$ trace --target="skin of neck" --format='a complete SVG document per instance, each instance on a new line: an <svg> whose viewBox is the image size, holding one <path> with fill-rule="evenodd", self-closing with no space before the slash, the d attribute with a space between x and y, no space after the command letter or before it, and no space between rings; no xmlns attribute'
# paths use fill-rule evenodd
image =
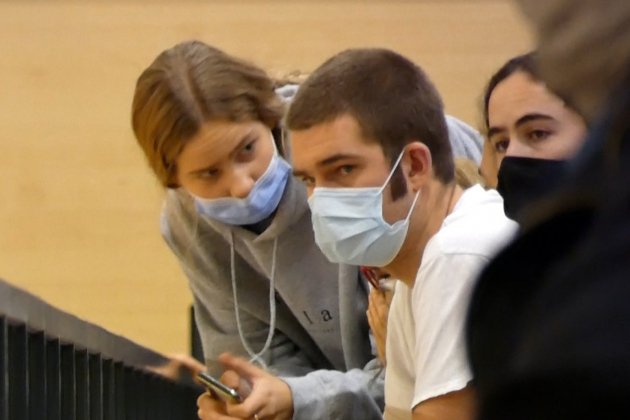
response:
<svg viewBox="0 0 630 420"><path fill-rule="evenodd" d="M422 256L428 242L440 229L447 215L451 213L464 191L456 184L454 180L446 184L432 177L421 189L420 196L410 217L409 228L404 242L398 254L388 265L382 268L393 278L399 279L412 289L422 261Z"/></svg>

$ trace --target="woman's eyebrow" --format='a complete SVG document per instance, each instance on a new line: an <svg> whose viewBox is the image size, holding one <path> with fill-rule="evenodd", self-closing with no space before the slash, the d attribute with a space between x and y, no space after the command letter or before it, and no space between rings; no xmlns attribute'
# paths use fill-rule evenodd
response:
<svg viewBox="0 0 630 420"><path fill-rule="evenodd" d="M515 128L523 125L529 122L539 120L554 120L556 119L551 116L546 114L536 113L531 113L523 116L518 119L515 124Z"/></svg>
<svg viewBox="0 0 630 420"><path fill-rule="evenodd" d="M253 140L253 129L242 136L241 140L239 142L228 154L228 156L231 156L248 142ZM201 168L190 171L189 174L194 175L207 172L213 170L218 166L218 161L211 164Z"/></svg>
<svg viewBox="0 0 630 420"><path fill-rule="evenodd" d="M489 128L487 133L487 137L490 138L497 134L506 130L504 127L494 126Z"/></svg>
<svg viewBox="0 0 630 420"><path fill-rule="evenodd" d="M556 119L550 115L539 113L530 113L521 117L515 122L514 126L517 128L527 123L534 121L541 120L552 121L556 121ZM494 126L489 128L487 133L487 137L490 138L497 134L506 130L504 127Z"/></svg>

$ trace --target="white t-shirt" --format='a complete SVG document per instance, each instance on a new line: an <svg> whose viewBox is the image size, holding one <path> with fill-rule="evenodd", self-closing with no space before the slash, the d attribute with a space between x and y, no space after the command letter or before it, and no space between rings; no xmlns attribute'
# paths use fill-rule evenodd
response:
<svg viewBox="0 0 630 420"><path fill-rule="evenodd" d="M410 418L413 407L428 399L463 389L472 378L466 356L464 338L464 324L470 294L480 271L496 253L515 233L518 226L504 215L502 197L494 190L486 191L477 185L465 191L450 214L444 221L440 229L428 242L423 253L422 261L412 290L401 282L397 283L389 314L386 346L387 362L385 381L385 419Z"/></svg>

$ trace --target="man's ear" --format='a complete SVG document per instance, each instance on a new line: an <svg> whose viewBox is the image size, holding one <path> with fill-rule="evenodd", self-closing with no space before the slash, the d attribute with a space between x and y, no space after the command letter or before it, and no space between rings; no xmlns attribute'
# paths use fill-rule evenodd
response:
<svg viewBox="0 0 630 420"><path fill-rule="evenodd" d="M423 143L419 141L410 143L406 146L407 154L404 159L407 160L406 171L407 169L407 177L414 192L418 190L427 183L433 172L432 167L432 157L429 148Z"/></svg>

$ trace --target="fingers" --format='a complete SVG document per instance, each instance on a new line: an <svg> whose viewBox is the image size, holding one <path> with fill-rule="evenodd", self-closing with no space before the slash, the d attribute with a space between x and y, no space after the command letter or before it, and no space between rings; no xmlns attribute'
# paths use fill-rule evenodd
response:
<svg viewBox="0 0 630 420"><path fill-rule="evenodd" d="M369 304L372 305L378 306L380 308L388 307L386 299L385 292L378 289L373 289L370 291L369 298Z"/></svg>
<svg viewBox="0 0 630 420"><path fill-rule="evenodd" d="M188 355L184 354L173 354L168 357L177 362L182 367L188 370L193 376L200 372L205 371L206 367L203 363L200 362L196 359Z"/></svg>
<svg viewBox="0 0 630 420"><path fill-rule="evenodd" d="M149 370L173 380L177 380L183 372L183 370L187 371L194 377L199 372L205 370L205 366L194 358L185 354L174 354L170 355L167 363L161 366L147 367Z"/></svg>
<svg viewBox="0 0 630 420"><path fill-rule="evenodd" d="M218 359L223 366L228 370L233 370L240 376L247 380L248 382L252 383L255 378L266 375L265 371L257 367L243 358L233 356L228 353L222 353Z"/></svg>
<svg viewBox="0 0 630 420"><path fill-rule="evenodd" d="M374 330L377 326L376 322L378 317L376 316L375 315L375 311L373 305L370 303L366 312L366 313L368 320L369 325L372 330Z"/></svg>
<svg viewBox="0 0 630 420"><path fill-rule="evenodd" d="M369 297L369 305L366 313L369 325L375 340L377 354L384 366L386 363L385 346L387 331L387 322L389 307L384 293L376 290L371 290Z"/></svg>
<svg viewBox="0 0 630 420"><path fill-rule="evenodd" d="M264 373L264 375L256 379L252 392L248 398L240 404L227 406L226 410L230 415L241 418L252 418L256 413L260 418L287 419L293 418L293 402L291 390L287 384L282 380L268 373Z"/></svg>
<svg viewBox="0 0 630 420"><path fill-rule="evenodd" d="M371 291L369 298L369 304L367 312L368 319L373 330L385 328L386 324L387 316L388 312L388 308L386 304L384 295L380 292L376 291Z"/></svg>
<svg viewBox="0 0 630 420"><path fill-rule="evenodd" d="M241 395L246 397L241 404L230 404L225 406L226 413L234 417L247 419L252 418L257 414L260 419L267 417L272 418L292 418L293 404L291 390L285 382L250 363L244 359L224 352L218 359L227 370L224 374L226 381L237 381L240 377L239 393L244 384L251 386L251 391Z"/></svg>
<svg viewBox="0 0 630 420"><path fill-rule="evenodd" d="M225 409L225 403L214 398L207 392L200 395L197 400L198 412L197 412L199 419L204 420L233 420L234 418L228 415Z"/></svg>
<svg viewBox="0 0 630 420"><path fill-rule="evenodd" d="M229 387L237 389L240 387L240 377L235 371L231 370L227 370L221 375L220 380L221 382Z"/></svg>
<svg viewBox="0 0 630 420"><path fill-rule="evenodd" d="M263 397L260 393L252 392L241 404L231 404L225 408L228 414L238 418L242 418L246 419L253 418L256 413L262 419L266 403Z"/></svg>
<svg viewBox="0 0 630 420"><path fill-rule="evenodd" d="M376 317L371 313L368 313L368 322L373 335L376 341L377 347L381 342L385 342L386 332L386 328L383 326L380 318Z"/></svg>

